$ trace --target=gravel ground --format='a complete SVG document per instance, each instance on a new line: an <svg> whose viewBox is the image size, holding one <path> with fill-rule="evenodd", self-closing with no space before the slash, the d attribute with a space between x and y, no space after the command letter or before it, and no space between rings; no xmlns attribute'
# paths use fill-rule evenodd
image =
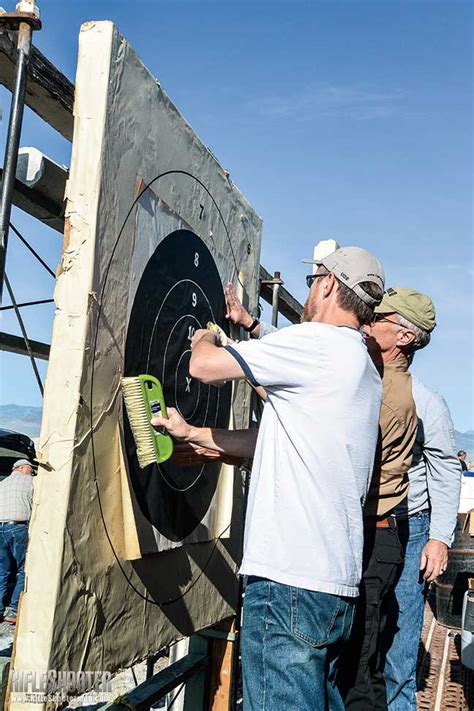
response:
<svg viewBox="0 0 474 711"><path fill-rule="evenodd" d="M0 657L7 657L11 656L12 647L13 643L13 639L15 627L11 624L6 622L0 622Z"/></svg>

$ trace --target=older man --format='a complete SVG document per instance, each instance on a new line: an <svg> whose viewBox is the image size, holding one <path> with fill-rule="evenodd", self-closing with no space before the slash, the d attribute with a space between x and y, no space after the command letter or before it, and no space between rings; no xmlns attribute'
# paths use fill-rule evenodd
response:
<svg viewBox="0 0 474 711"><path fill-rule="evenodd" d="M448 408L442 397L412 376L412 385L418 420L418 427L413 454L413 463L408 473L409 491L407 500L396 509L398 530L404 554L404 562L395 588L390 591L386 601L387 624L382 639L382 664L386 656L384 668L389 711L416 711L416 668L419 642L421 634L427 585L446 569L448 552L456 523L461 483L461 471L454 450L454 430ZM410 325L416 334L415 344L427 344L435 324L434 305L426 298L421 301L413 294L397 290L387 294L381 307L389 317L398 319L400 324Z"/></svg>
<svg viewBox="0 0 474 711"><path fill-rule="evenodd" d="M31 514L33 494L33 480L34 470L31 462L22 458L14 463L11 474L0 483L0 615L8 622L15 624L20 594L24 586L24 567L28 538L28 524ZM14 587L8 606L5 611L5 605L10 587L12 583Z"/></svg>
<svg viewBox="0 0 474 711"><path fill-rule="evenodd" d="M249 711L281 709L344 708L335 681L341 644L349 635L361 572L363 535L362 504L367 492L376 444L381 394L381 380L369 357L359 327L372 319L373 309L382 297L383 271L377 260L365 250L351 247L339 250L318 262L318 272L307 279L311 291L305 307L305 322L276 332L258 341L247 341L225 348L218 348L214 333L198 331L193 340L189 374L205 383L245 378L266 388L267 399L257 440L247 510L242 574L249 576L245 595L242 646L245 710ZM158 417L153 423L166 426L170 422Z"/></svg>

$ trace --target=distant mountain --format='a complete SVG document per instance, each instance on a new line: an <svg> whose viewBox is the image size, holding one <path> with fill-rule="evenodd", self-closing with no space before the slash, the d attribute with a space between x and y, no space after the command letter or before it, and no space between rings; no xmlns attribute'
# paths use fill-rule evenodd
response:
<svg viewBox="0 0 474 711"><path fill-rule="evenodd" d="M472 430L462 433L455 430L455 438L456 446L457 450L462 450L466 451L467 455L467 461L474 461L474 431Z"/></svg>
<svg viewBox="0 0 474 711"><path fill-rule="evenodd" d="M0 427L8 430L12 430L29 436L35 438L39 436L40 430L42 407L15 405L17 404L8 404L6 405L0 405Z"/></svg>

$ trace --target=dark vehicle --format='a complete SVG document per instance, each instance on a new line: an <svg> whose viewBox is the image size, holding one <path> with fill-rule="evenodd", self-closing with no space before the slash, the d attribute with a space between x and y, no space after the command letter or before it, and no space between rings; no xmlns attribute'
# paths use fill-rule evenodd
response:
<svg viewBox="0 0 474 711"><path fill-rule="evenodd" d="M29 436L9 430L0 429L0 480L2 480L11 473L12 466L16 460L24 458L34 461L36 456L34 443Z"/></svg>

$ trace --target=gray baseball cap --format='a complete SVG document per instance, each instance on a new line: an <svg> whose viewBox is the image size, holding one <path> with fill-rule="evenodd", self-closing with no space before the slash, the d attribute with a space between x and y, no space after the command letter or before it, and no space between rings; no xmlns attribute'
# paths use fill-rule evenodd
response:
<svg viewBox="0 0 474 711"><path fill-rule="evenodd" d="M26 459L22 459L18 460L13 464L12 471L17 468L21 467L22 466L29 466L33 468L33 466L32 462Z"/></svg>
<svg viewBox="0 0 474 711"><path fill-rule="evenodd" d="M341 247L320 260L309 259L303 260L305 263L316 264L324 267L335 275L340 281L357 294L361 300L371 307L377 306L381 301L383 293L385 277L383 267L377 258L365 249L357 247ZM360 285L364 282L371 282L380 287L382 293L379 299L375 299L364 291Z"/></svg>

